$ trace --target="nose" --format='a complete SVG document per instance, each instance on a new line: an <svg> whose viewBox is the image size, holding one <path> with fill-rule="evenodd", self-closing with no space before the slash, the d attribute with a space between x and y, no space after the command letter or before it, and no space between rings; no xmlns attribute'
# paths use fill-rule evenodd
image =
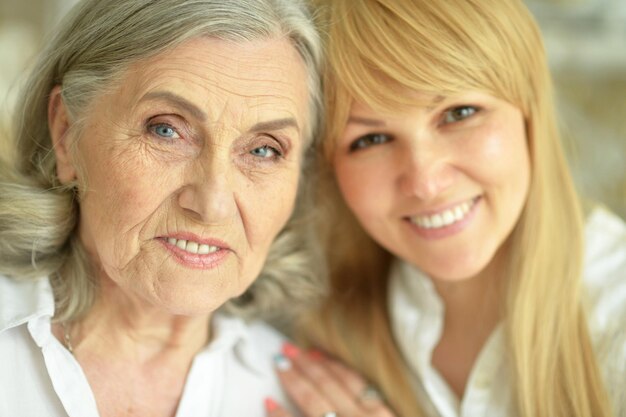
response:
<svg viewBox="0 0 626 417"><path fill-rule="evenodd" d="M437 144L427 141L413 141L408 149L403 150L403 159L398 180L400 189L403 194L408 197L416 197L424 201L432 200L452 185L456 175L456 171L453 165L452 155L442 144Z"/></svg>
<svg viewBox="0 0 626 417"><path fill-rule="evenodd" d="M210 152L210 156L195 160L188 168L187 180L178 195L178 202L185 214L200 222L207 224L221 224L232 218L236 208L232 169L228 155L222 155L218 152Z"/></svg>

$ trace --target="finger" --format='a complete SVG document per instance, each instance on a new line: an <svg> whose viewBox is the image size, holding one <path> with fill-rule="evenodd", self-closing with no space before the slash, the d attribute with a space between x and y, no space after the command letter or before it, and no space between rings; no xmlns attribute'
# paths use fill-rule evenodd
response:
<svg viewBox="0 0 626 417"><path fill-rule="evenodd" d="M321 362L328 370L332 374L337 378L356 401L361 410L374 411L380 410L386 408L382 395L359 374L341 362L326 355L323 352L315 350L311 352L310 357Z"/></svg>
<svg viewBox="0 0 626 417"><path fill-rule="evenodd" d="M298 368L294 366L292 361L284 355L280 354L274 358L279 379L283 387L289 396L305 416L310 417L319 417L330 411L337 410L334 406L316 387L308 377L301 372Z"/></svg>
<svg viewBox="0 0 626 417"><path fill-rule="evenodd" d="M375 387L368 383L364 378L342 363L333 359L328 359L326 366L327 366L330 371L341 379L349 392L356 398L362 408L369 410L376 410L385 407L384 399L382 395Z"/></svg>
<svg viewBox="0 0 626 417"><path fill-rule="evenodd" d="M293 415L273 399L269 397L264 400L266 412L266 417L293 417Z"/></svg>
<svg viewBox="0 0 626 417"><path fill-rule="evenodd" d="M318 351L317 351L311 356L314 358L318 358L324 365L328 369L330 373L334 375L355 398L359 396L368 385L366 380L359 374L352 370L342 363L329 357Z"/></svg>
<svg viewBox="0 0 626 417"><path fill-rule="evenodd" d="M310 355L300 351L298 348L290 344L283 345L283 353L291 359L294 369L307 378L308 382L325 398L332 407L331 409L337 411L339 415L357 415L361 411L354 395L347 390L343 382L326 367L327 359L319 355L314 354Z"/></svg>

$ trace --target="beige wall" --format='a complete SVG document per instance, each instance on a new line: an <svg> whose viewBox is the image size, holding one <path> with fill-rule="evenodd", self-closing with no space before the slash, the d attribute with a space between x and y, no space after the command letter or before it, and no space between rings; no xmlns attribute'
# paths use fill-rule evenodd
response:
<svg viewBox="0 0 626 417"><path fill-rule="evenodd" d="M603 201L626 219L626 0L526 0L542 27L557 88L558 104L568 148L575 150L569 153L577 183L584 194L594 199ZM0 110L0 136L5 137L9 120L10 109L19 93L18 81L48 32L75 0L0 0ZM0 153L4 150L5 140L0 140Z"/></svg>
<svg viewBox="0 0 626 417"><path fill-rule="evenodd" d="M585 196L605 203L626 219L626 0L528 0L527 2L541 25L556 86L559 113L574 175L579 188Z"/></svg>

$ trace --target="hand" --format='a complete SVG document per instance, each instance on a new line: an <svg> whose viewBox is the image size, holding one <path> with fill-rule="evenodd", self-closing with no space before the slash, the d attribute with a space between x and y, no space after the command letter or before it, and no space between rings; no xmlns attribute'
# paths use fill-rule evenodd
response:
<svg viewBox="0 0 626 417"><path fill-rule="evenodd" d="M395 417L376 391L369 387L365 379L338 361L330 358L319 351L312 351L304 352L292 344L286 343L283 347L282 354L276 356L275 361L279 377L284 389L305 417L320 417L336 415L338 417ZM266 407L269 417L293 417L288 411L271 399L266 399Z"/></svg>

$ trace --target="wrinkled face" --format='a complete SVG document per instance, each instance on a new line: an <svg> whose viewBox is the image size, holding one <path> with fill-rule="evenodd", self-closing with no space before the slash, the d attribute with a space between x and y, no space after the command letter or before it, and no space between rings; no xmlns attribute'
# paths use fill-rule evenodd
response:
<svg viewBox="0 0 626 417"><path fill-rule="evenodd" d="M348 205L363 226L376 241L397 256L416 266L434 278L446 280L459 280L475 276L489 264L516 224L526 200L530 178L530 165L523 117L520 110L509 103L483 93L468 93L454 97L437 97L432 100L432 106L410 108L401 113L381 114L358 102L353 105L348 123L339 141L334 161L337 182Z"/></svg>
<svg viewBox="0 0 626 417"><path fill-rule="evenodd" d="M241 294L259 273L272 242L291 214L297 190L308 111L306 68L294 47L285 39L236 43L209 38L191 40L174 49L134 65L125 74L120 88L98 99L90 111L84 132L77 142L74 163L83 168L76 173L88 186L80 201L80 236L95 264L100 267L99 277L112 282L126 292L175 314L193 314L213 311L230 298Z"/></svg>

